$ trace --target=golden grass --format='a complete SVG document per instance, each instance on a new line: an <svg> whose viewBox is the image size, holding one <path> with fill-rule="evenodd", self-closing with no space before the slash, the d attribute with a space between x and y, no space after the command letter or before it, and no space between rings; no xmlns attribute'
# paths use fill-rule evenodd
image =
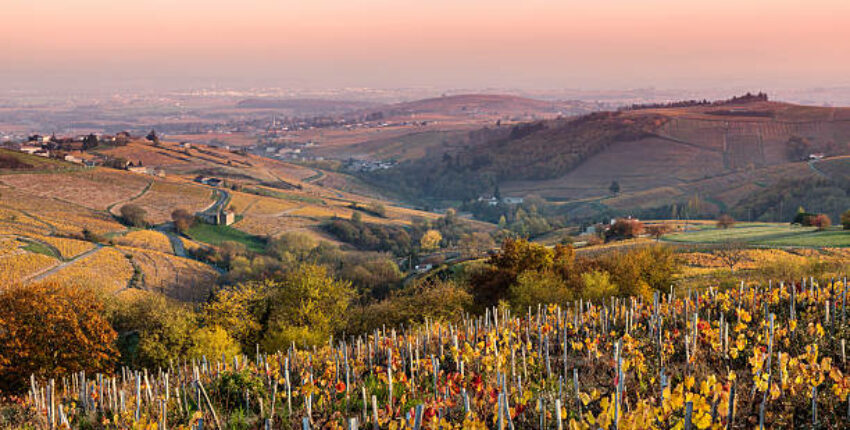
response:
<svg viewBox="0 0 850 430"><path fill-rule="evenodd" d="M170 241L164 233L153 230L137 230L118 237L114 238L115 243L126 246L152 250L167 253L173 253L173 249Z"/></svg>
<svg viewBox="0 0 850 430"><path fill-rule="evenodd" d="M44 281L52 281L88 287L107 293L115 293L127 287L134 273L133 267L129 260L118 250L114 248L106 247L86 257L76 261L45 278Z"/></svg>

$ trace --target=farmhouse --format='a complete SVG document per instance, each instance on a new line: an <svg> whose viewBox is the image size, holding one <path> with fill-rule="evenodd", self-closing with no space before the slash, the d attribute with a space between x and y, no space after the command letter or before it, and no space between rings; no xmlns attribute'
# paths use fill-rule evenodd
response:
<svg viewBox="0 0 850 430"><path fill-rule="evenodd" d="M217 225L223 225L227 226L232 224L236 221L235 217L235 213L231 211L220 211L216 212L203 212L196 214L199 219L203 222L208 224Z"/></svg>
<svg viewBox="0 0 850 430"><path fill-rule="evenodd" d="M83 160L74 156L69 154L64 156L64 160L72 163L79 164L83 164Z"/></svg>
<svg viewBox="0 0 850 430"><path fill-rule="evenodd" d="M195 182L215 187L221 186L224 182L224 180L219 178L199 176L195 178Z"/></svg>
<svg viewBox="0 0 850 430"><path fill-rule="evenodd" d="M165 171L161 169L157 169L149 167L141 166L128 166L127 170L134 173L144 174L162 177L165 177Z"/></svg>

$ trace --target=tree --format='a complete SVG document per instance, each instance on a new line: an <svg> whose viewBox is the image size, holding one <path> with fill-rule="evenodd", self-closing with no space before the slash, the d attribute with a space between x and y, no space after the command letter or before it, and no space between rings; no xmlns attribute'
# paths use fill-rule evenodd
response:
<svg viewBox="0 0 850 430"><path fill-rule="evenodd" d="M117 309L113 317L113 325L120 334L118 342L124 364L137 368L142 367L152 368L167 367L170 361L183 357L192 345L191 336L197 325L197 318L193 311L185 305L157 294L151 294L124 307Z"/></svg>
<svg viewBox="0 0 850 430"><path fill-rule="evenodd" d="M217 291L213 299L202 307L202 316L204 324L208 326L218 326L226 329L231 337L235 338L246 350L250 350L259 342L263 328L263 321L266 317L268 312L268 291L277 284L271 281L260 281L239 284L223 288Z"/></svg>
<svg viewBox="0 0 850 430"><path fill-rule="evenodd" d="M812 144L808 139L798 136L791 136L786 144L786 147L788 158L793 161L798 161L802 160L810 154L812 149Z"/></svg>
<svg viewBox="0 0 850 430"><path fill-rule="evenodd" d="M269 306L268 323L263 341L264 348L268 351L284 350L294 342L298 345L316 345L326 342L331 335L344 328L347 317L347 310L354 293L350 283L333 279L324 266L304 265L286 274L283 280L273 285L269 292Z"/></svg>
<svg viewBox="0 0 850 430"><path fill-rule="evenodd" d="M494 247L495 243L490 235L484 232L474 232L462 236L459 242L459 246L463 255L467 257L474 257L486 252Z"/></svg>
<svg viewBox="0 0 850 430"><path fill-rule="evenodd" d="M843 227L844 230L850 230L850 210L848 210L841 214L841 223Z"/></svg>
<svg viewBox="0 0 850 430"><path fill-rule="evenodd" d="M520 274L514 284L509 287L509 297L511 306L517 314L521 314L527 310L529 306L535 307L539 304L555 304L566 305L574 299L572 292L561 277L551 271L541 271L528 270Z"/></svg>
<svg viewBox="0 0 850 430"><path fill-rule="evenodd" d="M152 129L148 134L146 137L147 140L153 142L154 145L158 145L160 144L160 140L155 130Z"/></svg>
<svg viewBox="0 0 850 430"><path fill-rule="evenodd" d="M618 218L607 232L607 237L619 239L626 238L634 238L640 236L644 231L643 223L636 219L628 218Z"/></svg>
<svg viewBox="0 0 850 430"><path fill-rule="evenodd" d="M426 251L430 251L438 249L442 240L442 236L439 231L431 229L425 232L421 238L420 241L421 248Z"/></svg>
<svg viewBox="0 0 850 430"><path fill-rule="evenodd" d="M175 228L179 233L184 234L191 228L195 221L195 217L187 210L182 208L178 208L173 211L171 215Z"/></svg>
<svg viewBox="0 0 850 430"><path fill-rule="evenodd" d="M809 219L808 225L815 227L820 231L825 230L831 226L832 224L831 220L828 215L822 213L810 218Z"/></svg>
<svg viewBox="0 0 850 430"><path fill-rule="evenodd" d="M12 286L0 291L0 392L17 393L25 390L29 376L34 374L36 378L59 377L66 374L82 371L93 373L111 371L119 352L113 346L117 334L106 320L102 301L89 289L57 283L41 283L24 286Z"/></svg>
<svg viewBox="0 0 850 430"><path fill-rule="evenodd" d="M191 337L191 345L186 354L188 358L199 359L205 357L208 359L229 359L241 353L240 345L230 336L226 330L218 326L212 326L208 327L203 327L195 330Z"/></svg>
<svg viewBox="0 0 850 430"><path fill-rule="evenodd" d="M619 181L613 180L609 187L609 191L613 194L618 194L620 191L620 186L618 182Z"/></svg>
<svg viewBox="0 0 850 430"><path fill-rule="evenodd" d="M741 242L730 241L722 244L719 248L715 250L714 255L718 257L723 264L731 270L729 271L734 273L736 267L741 263L749 259L744 251L744 246Z"/></svg>
<svg viewBox="0 0 850 430"><path fill-rule="evenodd" d="M594 300L601 300L618 294L618 287L612 282L610 273L603 270L595 270L583 273L581 277L584 288L582 296L587 299Z"/></svg>
<svg viewBox="0 0 850 430"><path fill-rule="evenodd" d="M266 247L267 253L277 258L285 263L292 263L304 261L318 245L317 241L313 237L301 232L287 232L269 241Z"/></svg>
<svg viewBox="0 0 850 430"><path fill-rule="evenodd" d="M386 217L386 208L382 203L374 202L367 205L366 210L367 211L374 215L382 218Z"/></svg>
<svg viewBox="0 0 850 430"><path fill-rule="evenodd" d="M121 207L120 212L122 219L129 225L142 228L147 226L146 218L147 214L146 210L134 204L127 204Z"/></svg>
<svg viewBox="0 0 850 430"><path fill-rule="evenodd" d="M666 234L671 230L670 226L666 224L653 224L646 227L645 229L647 233L656 239L657 242L661 237Z"/></svg>
<svg viewBox="0 0 850 430"><path fill-rule="evenodd" d="M717 228L723 229L727 229L733 226L736 221L731 216L727 214L723 214L717 219L716 224Z"/></svg>
<svg viewBox="0 0 850 430"><path fill-rule="evenodd" d="M485 267L478 272L473 274L470 289L474 297L475 305L482 308L495 305L501 300L508 298L510 286L516 283L519 275L527 271L533 271L542 272L548 270L558 271L559 275L569 272L574 256L571 247L556 246L554 251L543 245L525 240L508 238L503 241L500 251L490 256ZM556 253L558 258L556 266Z"/></svg>

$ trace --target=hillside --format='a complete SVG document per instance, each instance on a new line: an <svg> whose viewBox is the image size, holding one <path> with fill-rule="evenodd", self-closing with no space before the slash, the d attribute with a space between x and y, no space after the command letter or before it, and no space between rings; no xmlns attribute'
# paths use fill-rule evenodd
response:
<svg viewBox="0 0 850 430"><path fill-rule="evenodd" d="M79 158L117 161L126 160L160 174L155 175L105 167L86 168L72 163L0 149L0 227L0 283L27 283L44 280L89 285L98 290L120 298L135 299L145 292L158 292L180 300L198 300L206 298L222 270L193 257L194 253L226 241L241 242L253 250L262 251L267 241L288 232L300 232L317 239L340 243L322 227L333 219L353 219L356 213L366 223L394 228L407 227L416 219L435 219L438 215L397 206L385 201L315 185L310 182L323 174L318 171L258 156L199 145L183 147L173 142L161 142L157 145L141 140L120 146L102 146L87 152L73 152ZM171 225L172 212L180 207L192 214L217 206L224 207L236 213L236 222L230 226L211 226L195 228L183 237L176 235ZM129 227L122 219L122 207L139 207L149 228ZM215 187L195 182L196 175L224 179L226 186ZM364 211L367 207L381 207L380 215Z"/></svg>
<svg viewBox="0 0 850 430"><path fill-rule="evenodd" d="M827 158L850 153L850 109L803 106L754 98L731 101L671 107L655 107L589 114L577 118L544 120L505 127L490 127L471 132L459 139L432 146L423 158L401 164L395 171L379 172L366 177L374 184L391 183L398 192L420 198L444 200L467 200L499 190L503 195L518 196L536 194L552 201L568 202L593 201L616 210L659 207L683 201L700 194L714 212L735 206L746 197L785 178L810 178L820 175L803 161L809 154L822 153ZM621 186L619 195L612 195L608 187L616 180Z"/></svg>

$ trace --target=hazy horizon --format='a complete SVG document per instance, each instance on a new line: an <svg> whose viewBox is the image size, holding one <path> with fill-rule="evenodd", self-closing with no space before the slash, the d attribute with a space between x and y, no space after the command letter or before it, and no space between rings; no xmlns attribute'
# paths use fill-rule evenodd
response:
<svg viewBox="0 0 850 430"><path fill-rule="evenodd" d="M246 0L236 3L218 0L159 0L114 2L103 0L6 0L4 25L0 28L1 87L88 88L133 86L168 89L196 86L282 86L300 88L358 87L510 88L533 89L556 88L598 89L613 88L786 88L850 86L850 49L843 41L850 37L850 4L834 0L808 2L754 0L743 3L728 0L683 2L667 0L586 2L534 0L523 2L473 0L416 2L318 0L309 2Z"/></svg>

